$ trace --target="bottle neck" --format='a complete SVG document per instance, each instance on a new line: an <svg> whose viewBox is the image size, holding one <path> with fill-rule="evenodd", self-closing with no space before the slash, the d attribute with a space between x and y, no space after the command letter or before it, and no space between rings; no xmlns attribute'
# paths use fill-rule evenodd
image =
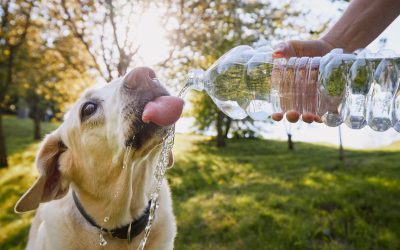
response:
<svg viewBox="0 0 400 250"><path fill-rule="evenodd" d="M200 69L198 69L190 71L188 78L186 82L186 86L189 88L191 88L198 91L203 91L205 88L204 83L205 85L205 71Z"/></svg>

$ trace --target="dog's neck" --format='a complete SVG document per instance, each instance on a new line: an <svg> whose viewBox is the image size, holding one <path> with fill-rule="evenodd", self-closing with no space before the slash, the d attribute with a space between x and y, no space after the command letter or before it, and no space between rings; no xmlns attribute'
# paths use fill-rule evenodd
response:
<svg viewBox="0 0 400 250"><path fill-rule="evenodd" d="M97 225L107 229L111 229L125 225L129 223L140 216L146 208L149 202L151 189L153 185L153 170L158 161L159 150L153 150L145 156L137 157L139 160L130 160L125 168L122 167L122 162L113 166L112 175L110 176L105 173L105 178L99 178L99 181L93 185L88 185L82 184L79 186L74 185L72 188L77 194L81 203L87 214L91 216Z"/></svg>

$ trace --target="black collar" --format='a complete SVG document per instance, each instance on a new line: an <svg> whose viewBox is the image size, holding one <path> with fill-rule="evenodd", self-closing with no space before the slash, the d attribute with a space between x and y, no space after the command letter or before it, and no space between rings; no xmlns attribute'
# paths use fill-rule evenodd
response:
<svg viewBox="0 0 400 250"><path fill-rule="evenodd" d="M145 228L148 222L149 218L149 212L151 203L151 199L143 214L139 218L124 226L114 229L110 230L103 228L96 223L91 216L87 214L81 203L79 201L77 196L74 190L72 193L75 204L82 216L93 226L97 228L102 232L110 233L114 238L125 239L129 241L141 233ZM130 238L128 235L130 231Z"/></svg>

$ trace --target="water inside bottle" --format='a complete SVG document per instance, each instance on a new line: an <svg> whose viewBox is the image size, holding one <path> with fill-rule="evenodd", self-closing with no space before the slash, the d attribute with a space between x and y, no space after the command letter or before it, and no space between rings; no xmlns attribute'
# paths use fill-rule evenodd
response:
<svg viewBox="0 0 400 250"><path fill-rule="evenodd" d="M330 126L335 127L344 122L351 128L360 129L368 125L374 130L383 131L392 126L400 132L400 96L398 88L398 68L400 64L400 59L395 52L388 50L372 53L367 50L361 50L348 54L344 53L342 49L334 49L323 57L278 59L273 60L271 48L267 46L254 49L248 46L238 46L225 54L218 60L205 72L200 70L189 78L188 82L197 90L206 90L209 95L220 110L233 119L243 119L249 116L254 120L267 120L274 113L282 117L285 112L299 113L308 122L321 121Z"/></svg>
<svg viewBox="0 0 400 250"><path fill-rule="evenodd" d="M206 88L210 96L222 112L234 119L243 119L247 116L246 109L249 104L251 99L246 82L246 63L256 52L249 46L238 46L220 59L217 63L213 64L207 72L209 77Z"/></svg>
<svg viewBox="0 0 400 250"><path fill-rule="evenodd" d="M303 116L307 116L312 117L317 113L317 86L319 69L320 61L321 57L314 57L316 58L311 58L309 61L306 69L307 73L306 79L304 81L304 89L302 99L302 104L303 108L302 112Z"/></svg>
<svg viewBox="0 0 400 250"><path fill-rule="evenodd" d="M247 64L246 71L246 83L249 94L250 101L246 109L246 113L254 120L262 121L269 119L273 111L271 96L271 90L272 86L271 81L271 77L273 68L272 57L271 53L267 52L263 52L255 55L251 58Z"/></svg>
<svg viewBox="0 0 400 250"><path fill-rule="evenodd" d="M348 127L355 129L361 129L367 125L367 109L369 92L373 81L372 73L373 71L372 63L364 58L357 58L355 62L352 65L349 71L349 76L348 95L345 106L346 113L345 116L345 122Z"/></svg>
<svg viewBox="0 0 400 250"><path fill-rule="evenodd" d="M374 77L375 79L374 84L372 90L372 95L370 101L370 110L368 120L368 125L373 129L379 131L385 131L391 127L392 127L393 111L394 104L393 101L397 91L398 91L398 69L394 59L382 59L375 71Z"/></svg>

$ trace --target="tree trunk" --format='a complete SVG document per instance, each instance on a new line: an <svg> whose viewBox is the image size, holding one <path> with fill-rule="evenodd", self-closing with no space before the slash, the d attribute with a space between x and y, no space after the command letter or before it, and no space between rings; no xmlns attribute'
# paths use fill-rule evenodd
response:
<svg viewBox="0 0 400 250"><path fill-rule="evenodd" d="M339 125L338 129L339 141L340 146L339 147L339 160L342 161L344 160L344 152L342 138L341 128Z"/></svg>
<svg viewBox="0 0 400 250"><path fill-rule="evenodd" d="M40 140L41 138L41 129L40 124L41 126L41 110L39 102L40 102L40 97L35 94L33 94L30 98L30 112L31 112L30 116L33 122L33 136L34 140Z"/></svg>
<svg viewBox="0 0 400 250"><path fill-rule="evenodd" d="M34 140L40 140L41 138L41 121L40 116L38 112L37 111L34 115L33 124L34 122Z"/></svg>
<svg viewBox="0 0 400 250"><path fill-rule="evenodd" d="M6 93L8 88L12 83L13 79L13 74L12 76L13 71L15 52L15 47L11 47L9 52L10 52L7 64L7 73L5 82L1 85L0 102L0 168L3 168L8 166L7 155L6 142L3 129L3 125L2 120L3 116L1 108L4 100L5 94Z"/></svg>
<svg viewBox="0 0 400 250"><path fill-rule="evenodd" d="M226 140L223 128L224 116L224 114L220 111L218 111L216 127L217 127L217 142L216 140L217 147L225 147L226 145Z"/></svg>
<svg viewBox="0 0 400 250"><path fill-rule="evenodd" d="M288 150L294 150L294 144L292 140L292 136L289 132L287 135L288 135Z"/></svg>
<svg viewBox="0 0 400 250"><path fill-rule="evenodd" d="M288 150L290 150L290 151L294 150L294 144L292 140L291 127L291 123L287 124L285 121L285 127L288 138L287 143L288 141Z"/></svg>
<svg viewBox="0 0 400 250"><path fill-rule="evenodd" d="M228 137L229 132L232 121L233 120L229 117L227 117L225 128L224 136L226 140Z"/></svg>
<svg viewBox="0 0 400 250"><path fill-rule="evenodd" d="M0 168L3 168L8 166L7 156L6 149L5 138L3 130L3 125L2 120L3 116L1 110L0 112Z"/></svg>

